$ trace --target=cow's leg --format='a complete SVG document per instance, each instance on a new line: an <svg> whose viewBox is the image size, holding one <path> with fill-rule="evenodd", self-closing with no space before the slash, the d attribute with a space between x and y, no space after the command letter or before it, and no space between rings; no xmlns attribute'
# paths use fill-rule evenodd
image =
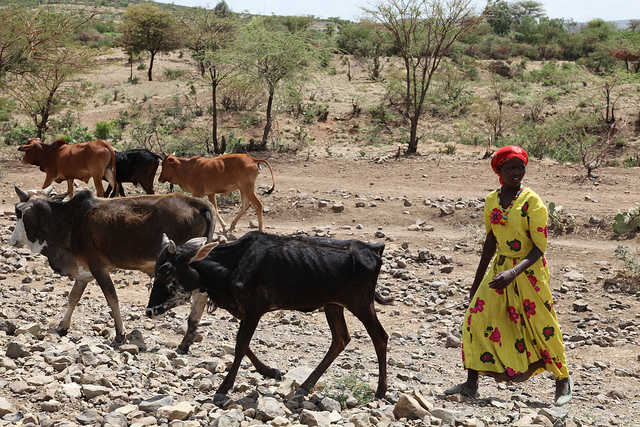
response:
<svg viewBox="0 0 640 427"><path fill-rule="evenodd" d="M263 214L263 205L257 197L252 188L251 191L240 191L242 199L242 204L241 208L236 216L232 222L230 226L231 229L234 229L237 223L242 216L248 209L252 205L256 211L258 219L259 227L259 231L263 232L263 222L262 218Z"/></svg>
<svg viewBox="0 0 640 427"><path fill-rule="evenodd" d="M68 305L67 310L63 318L55 329L58 334L64 337L68 332L71 323L71 319L73 312L79 301L89 281L83 281L76 279L70 293L68 297Z"/></svg>
<svg viewBox="0 0 640 427"><path fill-rule="evenodd" d="M69 179L67 180L68 188L68 195L69 199L73 197L74 187L74 181L73 179Z"/></svg>
<svg viewBox="0 0 640 427"><path fill-rule="evenodd" d="M328 322L332 335L332 339L330 347L322 361L317 367L303 383L300 388L296 391L296 394L307 394L335 359L344 349L350 341L350 337L344 316L344 307L335 304L331 304L324 307L325 316Z"/></svg>
<svg viewBox="0 0 640 427"><path fill-rule="evenodd" d="M156 173L157 168L151 168L143 179L140 180L140 184L145 192L147 193L145 194L155 194L154 191L153 184Z"/></svg>
<svg viewBox="0 0 640 427"><path fill-rule="evenodd" d="M116 334L115 339L116 343L123 343L125 340L123 323L119 307L118 299L115 288L108 271L102 268L89 268L98 283L103 293L112 312L112 317L114 318L114 322Z"/></svg>
<svg viewBox="0 0 640 427"><path fill-rule="evenodd" d="M215 193L213 194L209 194L208 197L214 207L214 211L216 215L216 217L219 223L220 223L223 230L224 231L226 227L226 224L221 217L218 210L216 194Z"/></svg>
<svg viewBox="0 0 640 427"><path fill-rule="evenodd" d="M250 348L247 352L247 356L253 364L256 369L261 375L278 380L282 380L282 376L280 371L276 368L272 368L266 365L258 359L256 355L255 355Z"/></svg>
<svg viewBox="0 0 640 427"><path fill-rule="evenodd" d="M221 401L222 396L226 395L233 385L239 369L243 357L248 354L250 341L257 326L261 315L253 313L246 313L240 324L236 339L235 354L234 360L230 369L216 393L216 397L213 401Z"/></svg>
<svg viewBox="0 0 640 427"><path fill-rule="evenodd" d="M388 335L376 315L373 302L367 306L361 309L357 308L352 309L349 307L350 311L362 322L371 338L377 355L379 370L378 386L375 394L376 398L381 399L385 397L387 389L387 362L386 358L387 352Z"/></svg>
<svg viewBox="0 0 640 427"><path fill-rule="evenodd" d="M102 182L102 175L98 175L98 176L94 175L93 177L94 185L96 189L96 193L98 197L104 197L104 193L105 191ZM117 183L116 185L115 182L111 185L114 187L114 192L115 192L117 188Z"/></svg>
<svg viewBox="0 0 640 427"><path fill-rule="evenodd" d="M194 341L197 334L197 328L208 301L208 295L195 291L192 296L192 304L188 320L188 327L184 337L178 347L178 352L186 354L189 350L190 346Z"/></svg>

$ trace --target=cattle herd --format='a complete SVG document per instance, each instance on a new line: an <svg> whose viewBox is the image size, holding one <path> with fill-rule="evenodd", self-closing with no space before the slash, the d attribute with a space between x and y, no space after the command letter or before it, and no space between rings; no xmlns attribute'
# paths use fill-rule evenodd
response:
<svg viewBox="0 0 640 427"><path fill-rule="evenodd" d="M104 294L113 316L116 334L113 346L125 342L124 327L110 271L116 269L139 270L154 279L146 314L153 319L182 304L192 301L187 330L177 350L187 353L196 336L198 324L206 306L223 308L240 320L233 364L215 396L221 402L232 387L243 357L247 356L262 375L280 380L280 371L262 363L250 348L250 340L262 316L267 312L281 309L307 311L323 308L332 336L330 347L322 361L302 384L297 393L306 394L351 340L343 313L345 308L362 322L371 338L378 358L379 372L376 397L383 398L387 390L387 334L376 316L374 303L387 304L392 301L375 291L385 243L371 244L356 240L343 240L315 237L287 237L263 233L262 204L255 194L254 188L260 164L267 164L274 184L265 194L271 193L275 186L273 170L267 161L244 154L233 154L210 158L195 157L185 159L170 155L162 157L148 150L118 152L101 140L69 145L62 139L47 145L37 138L31 138L19 150L25 152L23 163L39 166L46 176L42 191L28 191L15 187L19 200L15 207L17 221L10 243L43 254L54 271L76 280L68 297L68 309L55 331L62 335L68 334L73 312L89 282L95 279ZM258 217L259 231L248 233L236 241L220 245L212 241L216 220L227 229L217 210L216 193L228 194L236 190L241 194L242 206L230 225L232 230L247 209L253 205ZM191 196L182 193L154 194L153 181L159 165L163 165L158 181L177 185ZM74 178L87 182L92 177L98 198L86 190L73 194ZM123 181L141 185L148 195L125 197ZM53 181L68 183L68 193L52 196ZM103 178L110 184L105 193L102 184ZM201 198L207 195L211 203Z"/></svg>

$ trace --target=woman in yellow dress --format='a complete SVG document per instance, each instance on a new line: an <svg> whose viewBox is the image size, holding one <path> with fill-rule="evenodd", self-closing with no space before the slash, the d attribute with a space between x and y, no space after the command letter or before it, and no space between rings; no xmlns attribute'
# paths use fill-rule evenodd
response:
<svg viewBox="0 0 640 427"><path fill-rule="evenodd" d="M487 195L484 211L486 237L481 258L470 293L471 302L464 318L462 358L468 377L466 382L446 390L446 394L461 394L478 398L479 374L492 376L499 381L523 381L546 370L552 372L556 379L555 404L561 406L571 401L573 384L566 364L564 346L549 287L549 271L544 254L547 244L547 230L548 210L538 195L522 184L528 158L526 151L516 145L500 148L494 155L491 162L493 170L500 176L501 188ZM485 273L491 261L489 272Z"/></svg>

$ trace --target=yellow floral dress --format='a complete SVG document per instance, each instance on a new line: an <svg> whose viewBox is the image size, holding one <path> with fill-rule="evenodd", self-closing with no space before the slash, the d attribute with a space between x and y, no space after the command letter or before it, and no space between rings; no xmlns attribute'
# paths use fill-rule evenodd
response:
<svg viewBox="0 0 640 427"><path fill-rule="evenodd" d="M547 229L548 211L539 196L529 188L523 188L505 218L499 203L497 190L487 195L484 211L486 233L492 230L497 240L496 253L489 269L473 297L464 319L462 356L464 368L476 370L482 374L494 376L498 380L522 381L546 370L553 372L556 379L568 378L569 374L566 364L564 346L549 287L549 270L544 255L503 290L490 289L489 283L494 276L500 272L511 269L527 256L535 244L544 254L547 244Z"/></svg>

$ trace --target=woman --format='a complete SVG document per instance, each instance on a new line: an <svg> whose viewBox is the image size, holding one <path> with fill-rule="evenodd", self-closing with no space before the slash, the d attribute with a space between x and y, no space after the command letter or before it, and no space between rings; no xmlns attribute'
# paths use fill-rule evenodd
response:
<svg viewBox="0 0 640 427"><path fill-rule="evenodd" d="M571 401L573 384L566 365L563 341L549 287L549 271L544 254L547 244L547 226L548 212L539 195L522 185L528 158L526 151L516 146L507 146L498 150L490 161L493 169L499 176L502 187L487 196L484 210L486 237L481 258L470 293L471 302L464 319L462 357L464 367L468 373L467 381L445 391L445 394L462 394L478 398L478 374L493 376L496 380L520 382L546 370L551 371L556 379L555 404L559 406ZM484 275L492 259L490 270Z"/></svg>

